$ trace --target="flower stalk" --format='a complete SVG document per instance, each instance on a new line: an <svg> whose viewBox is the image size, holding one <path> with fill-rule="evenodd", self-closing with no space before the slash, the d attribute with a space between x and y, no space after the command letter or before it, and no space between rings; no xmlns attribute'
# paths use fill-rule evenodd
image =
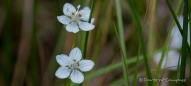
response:
<svg viewBox="0 0 191 86"><path fill-rule="evenodd" d="M186 65L186 61L187 51L186 53L187 49L186 51L187 48L189 49L191 48L187 47L187 38L188 28L188 0L184 0L183 4L184 2L183 9L184 7L183 14L183 36L182 47L181 51L182 51L181 63L180 72L180 79L183 79L181 80L185 79L185 73ZM186 84L184 82L180 82L180 86L184 86Z"/></svg>
<svg viewBox="0 0 191 86"><path fill-rule="evenodd" d="M85 60L86 56L87 45L88 41L89 31L87 32L85 32L85 40L84 44L83 57ZM88 23L92 23L91 22L93 11L93 9L95 4L95 0L92 0L91 9L89 18Z"/></svg>
<svg viewBox="0 0 191 86"><path fill-rule="evenodd" d="M116 4L116 10L117 8L116 12L117 14L118 28L119 34L118 36L117 31L115 31L118 39L119 45L120 43L120 48L122 56L123 64L123 69L125 81L125 85L128 86L129 86L129 81L128 68L126 67L129 67L125 64L127 64L127 60L125 59L127 59L126 48L124 39L124 35L123 31L124 33L123 28L122 16L121 12L120 1L119 0L115 0ZM115 29L115 26L114 27Z"/></svg>

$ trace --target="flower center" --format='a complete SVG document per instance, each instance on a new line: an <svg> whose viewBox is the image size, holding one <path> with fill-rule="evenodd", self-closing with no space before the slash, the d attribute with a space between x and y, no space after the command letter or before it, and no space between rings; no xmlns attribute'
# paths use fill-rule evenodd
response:
<svg viewBox="0 0 191 86"><path fill-rule="evenodd" d="M72 12L71 17L70 15L70 19L74 22L78 22L80 17L82 16L78 11L79 11L80 5L77 6L77 10L76 12Z"/></svg>
<svg viewBox="0 0 191 86"><path fill-rule="evenodd" d="M68 64L68 68L74 70L78 69L79 65L74 59L69 66Z"/></svg>

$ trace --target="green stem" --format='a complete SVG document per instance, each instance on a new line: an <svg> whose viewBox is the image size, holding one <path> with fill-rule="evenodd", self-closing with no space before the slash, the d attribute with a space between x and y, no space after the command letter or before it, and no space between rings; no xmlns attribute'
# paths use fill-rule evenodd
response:
<svg viewBox="0 0 191 86"><path fill-rule="evenodd" d="M115 0L116 4L116 8L117 18L118 28L119 34L118 36L117 31L115 31L116 33L117 39L118 37L118 43L119 41L122 56L123 64L123 69L125 77L125 82L126 80L125 85L128 86L129 86L129 81L128 68L127 67L129 66L126 65L127 61L126 58L127 60L126 49L124 38L124 30L123 32L124 27L123 29L122 15L121 12L122 14L121 9L120 0ZM115 29L115 26L114 27Z"/></svg>
<svg viewBox="0 0 191 86"><path fill-rule="evenodd" d="M184 4L183 7L184 5L183 16L183 36L182 47L181 51L182 49L182 57L181 61L180 74L180 79L185 79L185 75L186 61L186 54L187 54L186 50L187 46L186 47L187 43L187 39L188 27L188 0L184 0ZM185 83L184 82L180 82L180 85L183 86L184 86Z"/></svg>
<svg viewBox="0 0 191 86"><path fill-rule="evenodd" d="M176 23L180 32L180 33L183 38L183 31L181 26L176 16L177 13L175 14L172 8L172 6L171 6L169 1L167 0L166 1L168 6L171 12ZM189 45L187 41L187 45L186 43L187 47L187 49L190 54L190 50L191 50ZM182 0L178 1L180 2ZM178 6L179 6L179 5L178 4Z"/></svg>
<svg viewBox="0 0 191 86"><path fill-rule="evenodd" d="M154 42L153 39L154 34L153 30L154 26L153 28L154 24L154 18L156 6L156 0L153 0L152 3L153 5L151 11L151 15L150 22L151 24L149 26L149 32L148 43L147 47L148 45L148 50L147 54L150 55L151 52L152 54L152 48L154 43L152 42Z"/></svg>
<svg viewBox="0 0 191 86"><path fill-rule="evenodd" d="M180 52L178 63L177 71L177 75L176 78L179 78L180 69L180 65L181 57L182 52Z"/></svg>
<svg viewBox="0 0 191 86"><path fill-rule="evenodd" d="M191 34L191 7L189 4L188 8L189 16L189 21L190 27L189 30L190 28L190 33L188 34ZM189 79L189 82L191 80L191 68L190 69ZM189 56L190 58L189 57L190 60L190 67L191 67L191 55ZM190 45L191 45L191 35L190 36ZM188 3L191 4L191 1L189 0ZM190 86L191 84L191 82L190 82L189 83L188 85ZM190 46L190 50L191 50L191 46ZM191 53L190 52L190 54L191 54Z"/></svg>
<svg viewBox="0 0 191 86"><path fill-rule="evenodd" d="M139 45L138 54L136 63L136 67L134 77L133 86L137 86L136 83L137 79L137 75L139 64L140 51L141 47L140 49L140 43Z"/></svg>
<svg viewBox="0 0 191 86"><path fill-rule="evenodd" d="M150 0L149 1L149 2L148 2L146 11L144 19L144 25L146 25L146 17L148 13L148 10L150 3Z"/></svg>
<svg viewBox="0 0 191 86"><path fill-rule="evenodd" d="M90 31L86 32L84 45L83 58L84 60L86 57L86 52L88 40L89 32ZM92 15L95 2L95 0L92 0L91 9L90 16L88 22L89 24L91 21Z"/></svg>
<svg viewBox="0 0 191 86"><path fill-rule="evenodd" d="M0 35L1 42L0 47L1 51L0 49L1 54L0 55L1 59L0 64L1 62L0 66L1 74L1 81L3 78L3 80L5 84L3 85L12 86L11 83L11 79L12 81L12 83L17 83L17 82L16 78L14 81L14 76L16 72L13 72L14 66L12 66L16 63L13 63L17 61L13 60L13 37L14 39L12 32L12 27L13 29L11 22L13 21L12 16L13 16L12 12L16 10L12 9L11 10L12 6L11 0L2 0L0 1L1 5L1 9L2 9L4 14L4 18L1 18L2 27L0 27L1 28ZM18 76L20 74L19 72ZM13 73L13 77L12 75Z"/></svg>
<svg viewBox="0 0 191 86"><path fill-rule="evenodd" d="M72 47L73 49L76 45L76 43L77 37L76 39L77 34L74 34L74 37Z"/></svg>
<svg viewBox="0 0 191 86"><path fill-rule="evenodd" d="M155 79L157 79L158 78L160 74L159 75L161 67L161 66L164 59L164 57L166 53L169 42L172 30L175 22L174 23L174 19L172 22L169 30L168 33L165 43L163 47L163 51L162 52L161 58L157 67L157 70L155 75ZM177 14L180 8L181 1L179 1L178 4L177 11L176 9L176 14ZM167 1L167 5L169 6L170 9L170 5L168 1L169 0L166 0ZM158 83L156 82L154 82L154 86ZM172 11L174 12L173 9Z"/></svg>
<svg viewBox="0 0 191 86"><path fill-rule="evenodd" d="M84 44L83 48L84 46L83 55L83 59L87 58L86 57L86 52L88 40L89 35L89 31L85 33L85 40ZM95 4L95 0L92 0L91 6L91 10L88 22L89 24L91 21L93 10ZM80 84L80 86L84 85L82 84L84 83Z"/></svg>
<svg viewBox="0 0 191 86"><path fill-rule="evenodd" d="M31 46L30 52L29 63L29 69L30 67L29 72L30 70L29 75L29 76L31 79L30 78L32 85L33 85L35 86L39 84L38 82L39 80L38 75L39 77L38 73L41 71L38 71L39 67L39 66L38 64L34 64L36 61L37 63L38 58L37 58L38 56L36 51L38 50L37 39L36 35L38 27L37 29L37 20L38 4L37 0L33 0L33 7L32 22L31 37L31 42L30 46Z"/></svg>
<svg viewBox="0 0 191 86"><path fill-rule="evenodd" d="M87 75L84 80L86 81L97 76L101 76L103 74L109 72L107 71L112 71L123 66L123 62L121 60L120 62L116 62L109 65L105 67L99 69L94 72L92 72L88 74ZM136 59L137 56L133 57L128 57L131 59L127 59L127 65L132 64L136 62L137 58ZM160 49L158 50L149 56L149 59L154 58L152 56L162 51L162 49ZM143 59L143 55L140 55L139 61L142 61ZM170 48L172 49L168 49L168 51L172 50L176 50L178 49L174 49Z"/></svg>
<svg viewBox="0 0 191 86"><path fill-rule="evenodd" d="M138 30L140 40L142 52L143 52L143 55L146 68L146 74L148 79L152 79L152 78L149 65L148 62L147 50L146 50L143 37L144 37L143 34L143 29L141 24L140 21L139 17L135 9L132 4L129 4L127 0L126 1L127 3L131 9L133 18L135 19L136 27ZM151 86L152 86L152 82L148 82L148 85Z"/></svg>
<svg viewBox="0 0 191 86"><path fill-rule="evenodd" d="M127 64L126 59L126 55L123 49L123 45L121 41L115 26L113 23L114 27L116 33L117 39L119 43L121 51L123 62L123 69L125 77L125 79L126 83L124 84L129 85L129 81L128 76L129 78L128 73Z"/></svg>
<svg viewBox="0 0 191 86"><path fill-rule="evenodd" d="M68 77L67 82L67 86L70 86L71 82L71 81Z"/></svg>

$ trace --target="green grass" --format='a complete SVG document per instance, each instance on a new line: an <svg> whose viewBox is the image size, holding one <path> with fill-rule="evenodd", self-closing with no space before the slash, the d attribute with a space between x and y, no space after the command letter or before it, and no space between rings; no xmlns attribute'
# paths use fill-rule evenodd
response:
<svg viewBox="0 0 191 86"><path fill-rule="evenodd" d="M143 34L143 30L142 26L140 22L139 16L138 16L137 12L132 3L130 3L127 1L126 1L130 8L131 9L133 18L136 25L137 30L138 30L139 37L141 45L141 49L143 53L144 61L146 68L146 74L148 79L151 79L152 78L149 65L148 61L147 50L146 50L144 41L143 36L144 38ZM152 82L148 82L148 85L151 86L152 86Z"/></svg>
<svg viewBox="0 0 191 86"><path fill-rule="evenodd" d="M126 64L127 61L126 60L127 57L126 52L126 48L124 38L124 33L123 28L122 17L120 4L120 0L115 0L116 4L116 8L117 18L118 24L118 28L119 36L117 33L116 27L114 26L117 38L118 38L118 41L120 45L121 55L122 53L123 67L124 75L126 84L124 85L129 86L128 68L127 69L128 66Z"/></svg>
<svg viewBox="0 0 191 86"><path fill-rule="evenodd" d="M155 72L155 77L156 79L159 78L161 67L162 64L166 53L169 53L167 52L166 52L166 48L167 50L168 46L170 39L171 33L174 26L175 21L173 20L170 26L170 29L169 29L167 37L165 43L163 47L163 49L160 61L158 65L156 73ZM178 5L176 12L176 16L178 14L181 4L181 0L180 2L179 0ZM169 3L168 4L168 0L166 0L169 7L170 8L171 8ZM158 83L156 81L154 84L154 86ZM172 10L173 9L171 9L171 10Z"/></svg>
<svg viewBox="0 0 191 86"><path fill-rule="evenodd" d="M133 86L137 86L136 82L137 80L137 76L139 65L140 52L140 44L139 47L137 58L136 63L134 78L133 81Z"/></svg>
<svg viewBox="0 0 191 86"><path fill-rule="evenodd" d="M190 47L187 47L187 41L188 27L188 0L184 0L183 4L184 2L183 9L183 36L182 47L181 51L182 51L181 63L180 70L180 79L185 79L186 64L187 51L186 53L187 49L187 48L190 49ZM181 86L185 86L185 82L180 82L180 84Z"/></svg>
<svg viewBox="0 0 191 86"><path fill-rule="evenodd" d="M188 12L189 12L189 25L190 25L190 28L189 29L190 29L190 33L191 33L191 6L190 5L188 5L188 8L189 9ZM191 68L190 68L189 80L191 80ZM191 67L191 55L189 56L190 58L189 59L190 59L190 67ZM188 1L188 4L191 4L191 1L190 0ZM191 43L191 35L190 35L190 43ZM191 82L188 84L191 85ZM191 50L191 46L190 46L190 50ZM191 54L190 51L189 54ZM190 44L191 45L191 44Z"/></svg>
<svg viewBox="0 0 191 86"><path fill-rule="evenodd" d="M118 34L117 29L116 31L116 26L114 24L114 28L116 33L117 39L119 43L122 56L123 63L123 67L125 78L125 84L128 85L129 85L128 73L128 69L126 63L127 65L126 61L126 57L125 50L123 50L122 46L124 46L125 47L120 39L121 39Z"/></svg>
<svg viewBox="0 0 191 86"><path fill-rule="evenodd" d="M189 69L191 65L190 52L191 47L186 40L187 40L187 24L191 24L190 20L186 19L191 16L191 11L190 0L183 0L187 2L182 9L183 4L182 0L166 0L166 2L159 0L83 0L39 0L16 1L2 0L0 2L0 47L0 82L1 86L17 85L20 86L24 85L29 86L35 86L39 85L46 86L118 86L127 86L131 85L136 86L136 85L151 86L162 85L162 82L140 82L138 78L145 78L149 79L156 78L163 78L163 75L170 79L180 78L182 79L186 78L188 82L191 80L191 69ZM55 59L56 55L63 54L67 54L75 47L79 47L82 52L83 59L87 59L92 60L95 64L92 70L84 73L84 82L81 84L74 84L69 78L65 79L60 79L55 76L55 73L59 66ZM89 6L91 10L90 16L88 22L90 22L92 18L95 18L94 24L95 28L89 32L81 31L75 34L66 31L65 27L57 20L56 16L63 15L63 6L66 2L73 4L75 8L79 5L81 5L80 11L84 6ZM165 56L170 50L177 51L180 55L181 60L177 63L181 64L176 71L171 71L167 68L161 69L162 62ZM182 49L180 48L175 49L168 46L171 42L171 33L175 24L176 24L183 38ZM154 55L162 51L162 55L159 64L156 64L153 60ZM182 11L184 15L184 24L183 28L180 26L182 22L178 22L178 16L182 15ZM189 82L183 83L178 81L178 85L186 86L190 86ZM168 82L167 85L176 85L174 82ZM189 77L184 72L189 73Z"/></svg>
<svg viewBox="0 0 191 86"><path fill-rule="evenodd" d="M85 33L85 40L84 44L83 57L85 60L86 56L87 45L88 43L89 31ZM90 16L88 22L89 24L91 22L93 10L94 8L95 0L92 0L91 9Z"/></svg>

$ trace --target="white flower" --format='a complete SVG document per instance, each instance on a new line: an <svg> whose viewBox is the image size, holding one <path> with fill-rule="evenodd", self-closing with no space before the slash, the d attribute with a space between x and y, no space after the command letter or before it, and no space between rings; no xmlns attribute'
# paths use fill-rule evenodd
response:
<svg viewBox="0 0 191 86"><path fill-rule="evenodd" d="M177 70L178 63L180 54L178 54L180 53L174 50L172 50L168 52L166 56L165 54L161 67L161 69L166 68L173 71ZM157 65L159 64L161 58L162 52L160 52L154 55L154 60Z"/></svg>
<svg viewBox="0 0 191 86"><path fill-rule="evenodd" d="M79 28L84 31L88 31L92 30L95 26L92 24L87 22L89 18L90 14L90 10L89 7L85 7L81 10L79 12L80 6L79 4L77 7L77 9L72 5L70 3L66 3L65 5L64 3L63 10L64 15L61 16L57 16L58 21L63 24L66 25L66 30L69 32L77 33L79 30Z"/></svg>
<svg viewBox="0 0 191 86"><path fill-rule="evenodd" d="M182 44L182 37L176 24L173 28L171 36L171 40L170 47L173 48L181 48ZM183 29L183 16L180 16L178 20L179 20L180 25ZM190 43L190 29L188 29L188 36L187 39L188 43ZM188 23L188 28L190 27Z"/></svg>
<svg viewBox="0 0 191 86"><path fill-rule="evenodd" d="M64 54L58 55L56 57L57 62L59 63L61 67L59 67L55 74L55 76L57 76L59 78L63 79L69 77L70 74L70 80L71 78L72 82L77 83L82 83L84 80L84 75L80 72L85 72L89 71L93 68L94 64L94 62L90 60L81 60L82 56L82 54L79 48L75 47L77 48L72 49L72 50L69 55L70 56L68 56Z"/></svg>

